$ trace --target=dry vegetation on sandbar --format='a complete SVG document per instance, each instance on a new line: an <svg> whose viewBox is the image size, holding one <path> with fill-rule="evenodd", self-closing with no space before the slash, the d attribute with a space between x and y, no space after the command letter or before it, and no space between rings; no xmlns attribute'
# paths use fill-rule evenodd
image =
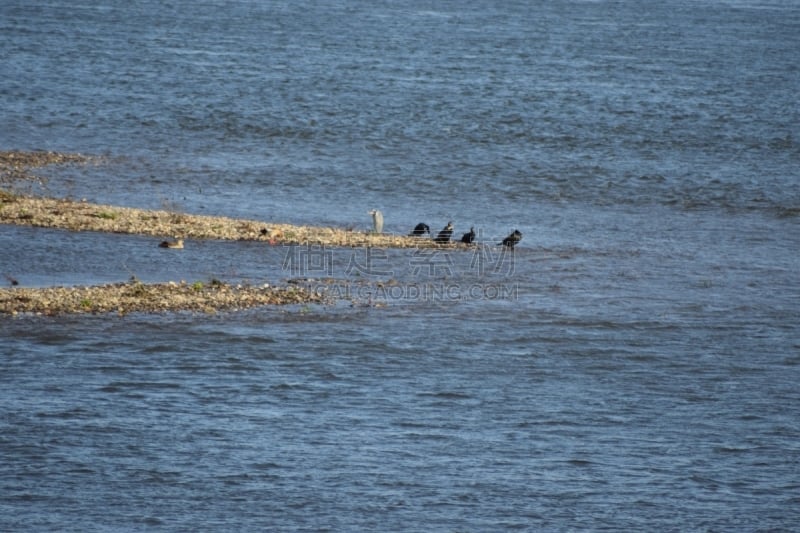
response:
<svg viewBox="0 0 800 533"><path fill-rule="evenodd" d="M83 313L116 313L122 315L135 312L156 313L183 311L210 313L221 310L236 310L268 305L309 304L325 304L324 296L300 287L279 287L239 285L235 286L212 279L209 283L196 282L192 284L175 282L147 284L136 281L85 287L9 288L0 288L0 315L14 315L26 313L52 316L57 315Z"/></svg>
<svg viewBox="0 0 800 533"><path fill-rule="evenodd" d="M0 189L0 223L65 229L75 231L98 231L193 239L262 240L274 243L289 243L350 247L365 246L400 248L439 247L460 247L461 243L437 244L432 239L397 235L368 233L337 228L298 225L214 216L187 214L169 210L149 210L27 195ZM62 154L51 152L0 152L0 187L14 179L35 179L28 169L50 164L85 163L97 159L77 154Z"/></svg>
<svg viewBox="0 0 800 533"><path fill-rule="evenodd" d="M96 231L194 239L247 240L261 240L276 243L321 245L343 247L367 246L393 248L447 247L452 248L460 247L460 243L437 244L431 239L396 235L367 233L335 228L306 226L204 215L195 215L163 210L149 210L91 203L64 199L55 199L16 194L0 191L0 223L64 229L75 231Z"/></svg>

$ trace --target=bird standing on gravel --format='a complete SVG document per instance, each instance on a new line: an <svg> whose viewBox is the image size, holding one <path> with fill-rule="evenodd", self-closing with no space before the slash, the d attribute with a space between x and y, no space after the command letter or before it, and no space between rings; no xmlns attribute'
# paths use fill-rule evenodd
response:
<svg viewBox="0 0 800 533"><path fill-rule="evenodd" d="M452 221L450 221L439 233L435 239L435 243L449 243L454 229Z"/></svg>
<svg viewBox="0 0 800 533"><path fill-rule="evenodd" d="M413 236L421 236L427 233L430 236L430 229L428 225L424 223L420 223L415 226L410 235Z"/></svg>
<svg viewBox="0 0 800 533"><path fill-rule="evenodd" d="M373 232L378 234L382 233L383 227L384 222L382 212L376 209L372 209L369 213L372 217L373 223Z"/></svg>
<svg viewBox="0 0 800 533"><path fill-rule="evenodd" d="M476 235L474 228L475 227L471 227L469 232L462 235L461 241L462 243L471 244L474 242Z"/></svg>

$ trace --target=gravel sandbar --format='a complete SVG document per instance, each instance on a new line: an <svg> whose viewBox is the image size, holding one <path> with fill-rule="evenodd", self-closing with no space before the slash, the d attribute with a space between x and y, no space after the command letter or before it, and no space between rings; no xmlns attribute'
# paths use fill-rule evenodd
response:
<svg viewBox="0 0 800 533"><path fill-rule="evenodd" d="M282 287L239 285L234 286L223 282L213 280L207 283L198 282L190 284L183 281L151 284L133 281L123 283L76 287L25 288L21 287L0 288L0 315L15 315L22 313L45 315L116 313L122 315L134 312L154 313L184 311L209 313L221 310L235 310L267 305L310 304L321 304L326 302L323 296L301 287Z"/></svg>

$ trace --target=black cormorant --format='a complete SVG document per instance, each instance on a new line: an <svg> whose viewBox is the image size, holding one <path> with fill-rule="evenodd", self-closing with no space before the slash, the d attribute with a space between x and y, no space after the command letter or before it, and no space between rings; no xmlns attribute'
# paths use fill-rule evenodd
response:
<svg viewBox="0 0 800 533"><path fill-rule="evenodd" d="M462 235L461 242L463 243L470 244L474 242L476 235L475 230L474 232L474 227L471 227L469 232Z"/></svg>
<svg viewBox="0 0 800 533"><path fill-rule="evenodd" d="M449 243L454 229L452 221L450 221L439 233L435 239L435 242L440 243Z"/></svg>
<svg viewBox="0 0 800 533"><path fill-rule="evenodd" d="M427 233L430 236L430 229L428 225L424 223L420 223L415 226L410 235L413 236L421 236Z"/></svg>
<svg viewBox="0 0 800 533"><path fill-rule="evenodd" d="M519 243L522 238L522 233L518 230L513 230L515 231L502 240L502 245L512 248L518 243Z"/></svg>

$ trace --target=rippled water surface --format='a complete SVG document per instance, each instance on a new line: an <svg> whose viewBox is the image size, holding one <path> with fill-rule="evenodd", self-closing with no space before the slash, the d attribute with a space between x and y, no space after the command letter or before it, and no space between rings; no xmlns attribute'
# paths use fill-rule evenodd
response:
<svg viewBox="0 0 800 533"><path fill-rule="evenodd" d="M389 233L406 233L421 220L437 231L452 219L457 237L474 225L480 244L471 250L432 254L406 250L321 249L240 242L188 241L185 250L160 250L159 238L0 226L0 272L26 286L172 280L279 284L297 280L337 297L333 305L257 309L233 313L64 317L21 316L0 318L0 529L14 531L169 530L370 530L467 531L536 530L792 530L800 520L800 262L799 109L800 8L790 1L620 2L336 2L300 4L238 0L230 2L107 2L103 5L7 1L1 10L0 149L54 149L102 156L97 164L39 170L47 182L33 192L139 207L369 229L368 209L382 209ZM512 254L495 245L514 228L525 235Z"/></svg>

